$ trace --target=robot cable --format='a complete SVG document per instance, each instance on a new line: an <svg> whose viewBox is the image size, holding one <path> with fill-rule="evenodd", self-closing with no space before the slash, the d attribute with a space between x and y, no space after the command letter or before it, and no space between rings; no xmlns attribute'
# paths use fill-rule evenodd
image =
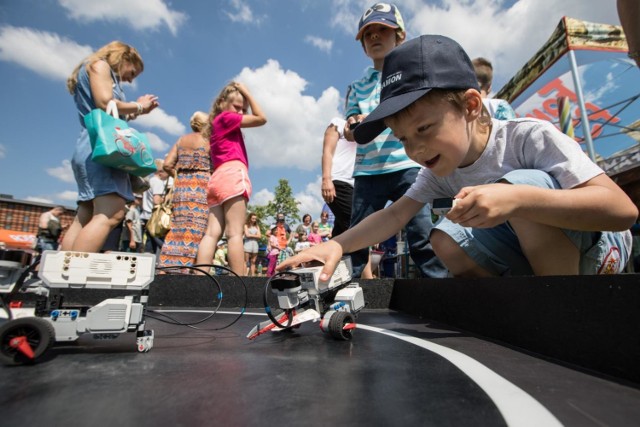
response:
<svg viewBox="0 0 640 427"><path fill-rule="evenodd" d="M248 290L246 284L241 277L231 270L225 267L216 265L215 267L227 271L235 276L243 285L245 293L244 300L244 304L236 318L231 322L223 327L215 328L205 328L194 326L204 322L212 318L217 313L221 306L223 295L222 289L218 280L211 274L207 271L215 265L207 264L200 264L192 266L181 266L157 267L158 270L168 271L181 269L185 268L199 272L208 277L215 285L218 291L218 303L213 312L198 321L192 322L183 322L169 315L153 310L147 310L147 317L169 324L181 326L186 326L196 330L213 331L222 330L228 328L237 322L242 317L246 310L248 303ZM208 267L206 270L201 267Z"/></svg>

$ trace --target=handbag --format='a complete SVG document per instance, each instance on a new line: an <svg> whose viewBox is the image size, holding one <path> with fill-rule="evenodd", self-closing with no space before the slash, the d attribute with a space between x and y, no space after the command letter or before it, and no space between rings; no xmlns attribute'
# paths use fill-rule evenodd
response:
<svg viewBox="0 0 640 427"><path fill-rule="evenodd" d="M175 185L175 179L174 182L174 186L168 187L169 178L165 186L164 199L161 203L153 208L150 218L146 224L146 228L149 234L153 237L163 239L171 228L172 203L173 189Z"/></svg>
<svg viewBox="0 0 640 427"><path fill-rule="evenodd" d="M94 109L84 116L84 122L89 135L92 149L92 160L102 165L126 171L130 174L138 176L146 176L157 171L150 145L146 135L128 126L127 122L119 118L115 100L110 100L106 112L100 109Z"/></svg>

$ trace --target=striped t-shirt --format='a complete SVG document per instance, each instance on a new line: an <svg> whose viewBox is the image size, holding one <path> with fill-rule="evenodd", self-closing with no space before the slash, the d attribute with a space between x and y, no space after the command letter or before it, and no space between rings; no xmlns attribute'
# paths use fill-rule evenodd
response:
<svg viewBox="0 0 640 427"><path fill-rule="evenodd" d="M411 168L416 168L421 166L409 159L401 142L392 134L391 130L388 128L368 144L358 144L354 170L354 176L376 175L390 173ZM381 73L372 67L368 67L363 78L354 82L349 86L346 109L346 117L359 114L369 114L377 107L380 101L380 81Z"/></svg>

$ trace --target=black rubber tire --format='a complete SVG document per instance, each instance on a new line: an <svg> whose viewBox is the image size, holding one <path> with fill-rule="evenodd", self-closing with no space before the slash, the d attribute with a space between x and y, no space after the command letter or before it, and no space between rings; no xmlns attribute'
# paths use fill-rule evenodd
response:
<svg viewBox="0 0 640 427"><path fill-rule="evenodd" d="M25 318L13 319L3 324L0 328L0 362L6 365L20 365L33 363L49 349L55 343L55 331L53 325L47 321L43 319L35 317L27 317ZM18 336L26 336L29 343L34 353L34 359L30 359L18 350L9 345L11 339Z"/></svg>
<svg viewBox="0 0 640 427"><path fill-rule="evenodd" d="M331 316L329 320L329 332L332 337L339 340L343 340L347 341L352 339L352 330L344 330L343 328L346 324L350 323L354 323L354 318L352 314L347 312L342 311L338 311Z"/></svg>

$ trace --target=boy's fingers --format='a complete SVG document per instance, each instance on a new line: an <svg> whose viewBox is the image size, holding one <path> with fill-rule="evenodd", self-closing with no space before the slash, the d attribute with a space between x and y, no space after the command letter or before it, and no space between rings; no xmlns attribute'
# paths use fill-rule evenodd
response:
<svg viewBox="0 0 640 427"><path fill-rule="evenodd" d="M336 268L337 262L332 259L328 259L330 260L327 260L322 269L320 276L320 280L323 281L327 281L330 279L334 272Z"/></svg>
<svg viewBox="0 0 640 427"><path fill-rule="evenodd" d="M276 266L276 270L279 271L283 270L290 267L294 267L300 265L302 261L300 256L295 256L287 259L282 262Z"/></svg>

